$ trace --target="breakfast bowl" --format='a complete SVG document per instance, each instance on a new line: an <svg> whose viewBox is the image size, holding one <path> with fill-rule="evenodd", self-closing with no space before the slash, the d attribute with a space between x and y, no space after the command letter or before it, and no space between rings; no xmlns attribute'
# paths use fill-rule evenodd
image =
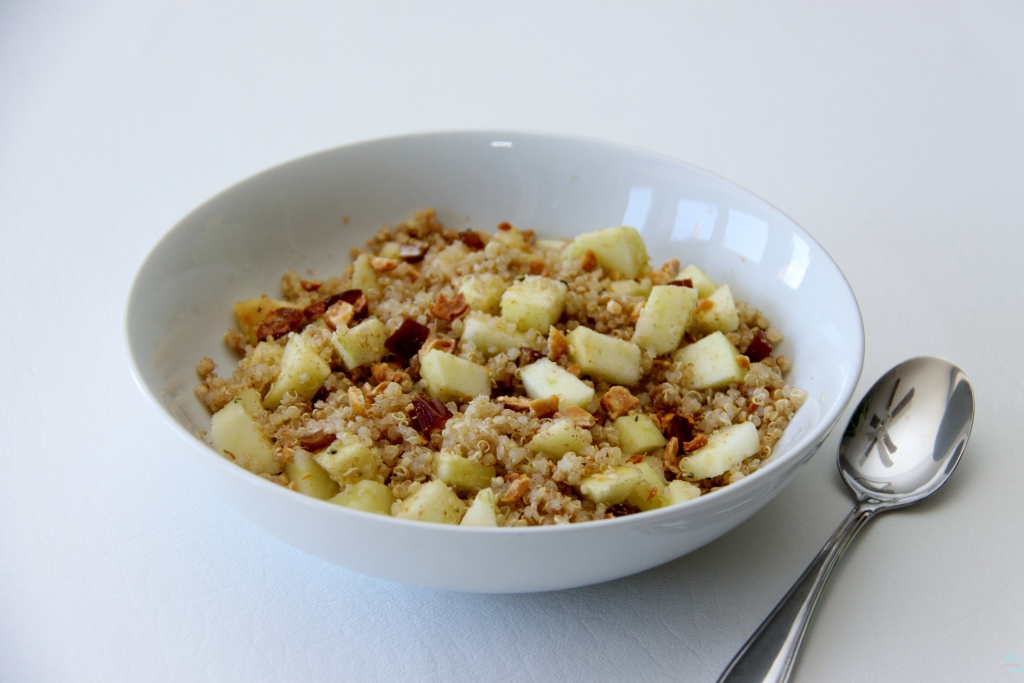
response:
<svg viewBox="0 0 1024 683"><path fill-rule="evenodd" d="M721 178L660 154L582 138L500 131L423 134L369 141L314 154L265 171L222 192L189 214L168 232L145 259L131 288L126 313L127 345L136 382L179 440L169 467L184 469L241 515L287 543L339 566L393 581L455 591L505 593L556 590L616 579L662 564L709 543L749 518L780 492L829 435L852 396L863 364L863 326L855 297L838 266L804 230L768 203ZM351 261L350 250L363 245L381 226L398 224L423 207L433 207L446 228L458 231L488 229L507 222L549 239L568 238L599 228L624 225L638 230L655 265L673 259L698 265L715 281L729 283L737 297L760 309L785 336L776 350L792 361L785 380L807 396L769 456L754 473L688 501L643 512L579 523L535 526L475 527L422 522L365 512L306 496L240 467L207 444L212 415L195 394L197 360L208 356L220 367L232 369L239 359L225 346L224 333L235 324L231 306L236 302L279 291L281 273L291 270L313 278L340 274Z"/></svg>

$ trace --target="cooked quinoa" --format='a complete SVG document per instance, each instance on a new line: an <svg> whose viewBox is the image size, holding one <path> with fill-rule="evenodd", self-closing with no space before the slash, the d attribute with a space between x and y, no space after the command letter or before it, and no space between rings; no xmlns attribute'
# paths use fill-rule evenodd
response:
<svg viewBox="0 0 1024 683"><path fill-rule="evenodd" d="M503 223L493 232L456 232L445 228L430 208L402 223L379 230L341 274L316 281L285 272L279 298L262 297L235 305L239 326L226 332L225 341L241 358L229 376L220 376L209 357L199 361L197 395L214 415L213 446L260 476L297 491L365 510L427 520L515 526L580 522L629 514L709 493L751 474L770 454L807 395L784 381L792 361L774 352L784 337L758 309L730 298L736 317L714 329L692 323L718 300L695 295L699 288L674 259L653 270L643 251L634 274L615 270L600 249L577 249L564 240L539 240L532 231ZM678 288L693 291L694 316L676 343L683 350L712 335L723 335L733 349L741 378L719 388L695 388L695 367L678 348L662 353L632 342L652 289ZM609 381L607 373L587 371L573 331L581 327L622 342L631 355L638 348L638 381ZM723 428L746 423L757 429L752 451L713 477L687 466L710 452ZM524 387L523 368L540 365L561 377L572 376L586 403L573 407ZM473 319L493 330L507 324L517 342L507 348L480 348L465 334ZM527 303L526 318L517 318L513 293L535 285L555 303L541 311L555 317L550 324ZM624 450L623 420L648 423L650 442ZM572 450L545 452L539 445L556 425L571 436ZM444 515L413 503L419 490L426 499L428 486L447 506ZM621 476L630 484L628 497L610 490ZM307 353L299 370L285 368L300 353ZM484 388L459 394L471 379ZM263 455L242 452L253 442ZM428 355L439 370L424 368ZM488 506L482 522L477 507Z"/></svg>

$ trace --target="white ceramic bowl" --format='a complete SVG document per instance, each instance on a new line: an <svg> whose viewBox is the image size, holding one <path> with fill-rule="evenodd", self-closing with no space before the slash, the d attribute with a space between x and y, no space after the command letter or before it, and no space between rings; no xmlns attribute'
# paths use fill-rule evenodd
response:
<svg viewBox="0 0 1024 683"><path fill-rule="evenodd" d="M295 547L357 572L428 587L475 592L530 592L574 587L622 577L679 557L722 535L752 515L778 493L824 441L850 399L863 365L863 327L855 297L836 263L802 228L764 201L718 177L662 155L597 141L561 136L486 131L427 134L365 142L312 155L266 171L219 194L179 222L150 253L135 279L126 308L127 341L137 382L181 440L181 459L168 467L192 467L196 477L247 518ZM623 223L640 229L656 267L671 257L701 265L716 281L730 284L738 297L762 309L787 338L779 351L795 360L788 381L810 395L767 464L752 476L688 503L616 519L553 527L479 529L407 521L359 512L300 495L262 479L222 458L196 435L196 428L209 428L210 417L192 393L197 359L209 355L225 370L236 362L224 348L222 334L232 323L231 303L262 293L276 294L285 269L337 275L349 261L348 252L382 225L396 223L426 205L434 207L447 227L491 230L502 220L547 235L566 236Z"/></svg>

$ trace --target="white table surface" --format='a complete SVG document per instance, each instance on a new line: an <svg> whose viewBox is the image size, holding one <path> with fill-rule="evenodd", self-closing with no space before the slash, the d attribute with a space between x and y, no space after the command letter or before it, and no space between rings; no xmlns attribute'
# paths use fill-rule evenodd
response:
<svg viewBox="0 0 1024 683"><path fill-rule="evenodd" d="M121 342L123 303L133 273L152 244L185 213L220 190L264 168L313 151L369 138L423 130L492 127L579 133L662 151L732 179L776 205L809 230L839 262L860 299L866 330L867 358L857 398L891 365L912 355L941 355L960 363L974 383L978 412L971 441L950 486L922 505L879 518L855 543L825 594L796 671L796 681L1024 681L1022 378L1024 258L1024 8L1019 2L715 3L448 2L444 3L56 2L12 0L0 3L0 353L4 359L0 437L0 681L298 680L711 681L787 589L852 505L835 468L836 433L780 496L742 527L686 557L634 577L583 589L525 596L452 595L368 579L311 558L257 530L176 470L177 444L132 383Z"/></svg>

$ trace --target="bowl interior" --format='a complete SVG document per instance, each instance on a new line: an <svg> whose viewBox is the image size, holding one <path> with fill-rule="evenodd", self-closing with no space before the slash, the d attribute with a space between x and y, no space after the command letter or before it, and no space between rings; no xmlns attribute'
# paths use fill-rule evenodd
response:
<svg viewBox="0 0 1024 683"><path fill-rule="evenodd" d="M584 139L502 132L428 134L368 142L319 153L266 171L221 193L183 219L150 253L133 284L126 315L128 343L139 382L184 429L208 428L210 417L191 391L198 380L194 368L201 356L212 357L224 373L237 362L222 344L223 332L233 325L232 303L264 293L278 297L280 275L288 269L320 276L339 274L350 261L349 248L362 244L378 227L408 218L416 210L431 205L450 229L493 229L501 220L536 231L539 236L566 236L622 223L640 229L655 267L670 258L702 266L716 282L730 284L736 296L760 308L787 337L779 351L795 360L788 382L809 392L810 400L772 458L778 461L823 438L849 399L859 377L863 356L863 330L856 300L838 267L817 243L785 215L753 195L709 173L661 155Z"/></svg>

